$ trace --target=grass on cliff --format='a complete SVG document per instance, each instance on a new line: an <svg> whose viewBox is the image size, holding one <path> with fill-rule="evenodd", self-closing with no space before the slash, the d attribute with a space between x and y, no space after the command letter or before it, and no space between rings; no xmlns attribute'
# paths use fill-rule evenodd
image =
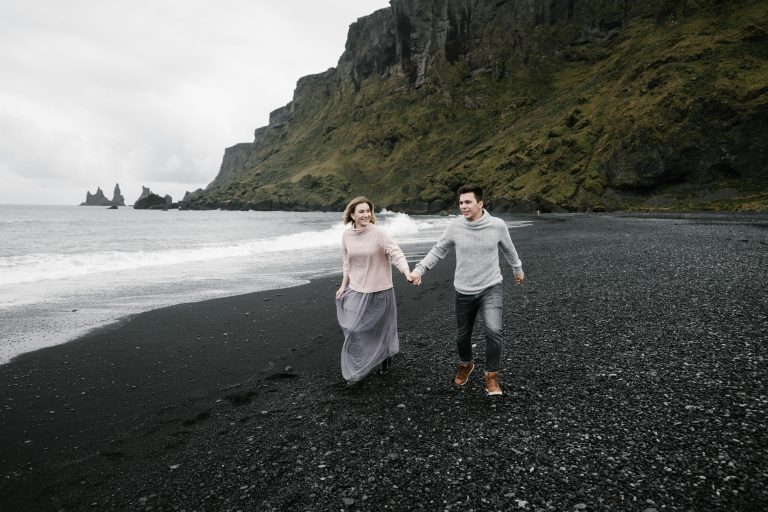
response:
<svg viewBox="0 0 768 512"><path fill-rule="evenodd" d="M492 67L471 70L466 62L434 64L431 81L417 89L397 78L367 80L356 95L340 98L323 89L301 99L292 124L273 130L248 162L248 172L213 193L215 200L250 204L269 199L281 204L314 207L342 204L349 195L368 194L382 205L440 199L451 202L455 188L470 179L487 185L497 197L527 200L574 210L611 208L648 209L671 207L681 209L765 209L768 186L765 169L745 179L734 176L727 166L698 171L682 150L698 155L717 142L717 130L728 134L728 115L749 121L768 113L768 2L755 0L717 11L694 2L670 2L661 22L658 13L638 18L610 38L527 57L510 55L498 41L488 41L492 62L505 61L503 77ZM579 30L577 26L555 27L538 27L534 35L541 47L555 47L563 31ZM667 175L655 180L642 174L656 172L652 145L669 154ZM709 190L731 190L728 199L707 199ZM760 139L767 135L765 131L753 134ZM714 111L698 113L704 106Z"/></svg>

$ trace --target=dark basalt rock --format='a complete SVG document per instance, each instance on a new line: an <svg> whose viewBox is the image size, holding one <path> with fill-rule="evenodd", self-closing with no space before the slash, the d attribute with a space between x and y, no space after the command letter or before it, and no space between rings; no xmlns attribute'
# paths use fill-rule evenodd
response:
<svg viewBox="0 0 768 512"><path fill-rule="evenodd" d="M120 191L119 184L116 184L115 186L112 200L107 199L100 187L97 187L97 193L91 194L88 190L85 202L81 203L81 206L112 206L116 207L125 205L124 199Z"/></svg>
<svg viewBox="0 0 768 512"><path fill-rule="evenodd" d="M112 201L111 202L113 206L126 206L123 195L121 193L120 189L119 184L116 184L114 189Z"/></svg>
<svg viewBox="0 0 768 512"><path fill-rule="evenodd" d="M100 187L97 187L97 190L95 194L91 194L88 190L85 202L81 203L81 206L109 206L113 203L103 195L104 194Z"/></svg>

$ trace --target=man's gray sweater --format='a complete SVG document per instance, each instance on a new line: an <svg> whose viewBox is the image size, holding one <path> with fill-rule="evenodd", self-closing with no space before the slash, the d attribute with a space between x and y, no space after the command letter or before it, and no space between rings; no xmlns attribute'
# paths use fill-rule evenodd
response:
<svg viewBox="0 0 768 512"><path fill-rule="evenodd" d="M455 289L461 294L474 294L503 281L499 263L499 248L511 266L515 275L522 274L522 264L509 234L509 230L503 220L491 216L487 211L483 210L483 216L479 219L471 222L462 217L458 218L451 222L430 252L416 265L414 272L422 275L446 256L451 248L455 248L456 256L456 266L454 280Z"/></svg>

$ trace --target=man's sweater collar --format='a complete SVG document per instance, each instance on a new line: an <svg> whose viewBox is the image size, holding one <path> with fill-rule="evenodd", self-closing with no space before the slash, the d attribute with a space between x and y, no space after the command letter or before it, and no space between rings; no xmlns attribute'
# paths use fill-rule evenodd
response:
<svg viewBox="0 0 768 512"><path fill-rule="evenodd" d="M491 217L487 210L483 209L483 214L481 218L475 221L470 221L463 219L464 222L461 224L465 227L471 229L481 229L489 225L491 221Z"/></svg>

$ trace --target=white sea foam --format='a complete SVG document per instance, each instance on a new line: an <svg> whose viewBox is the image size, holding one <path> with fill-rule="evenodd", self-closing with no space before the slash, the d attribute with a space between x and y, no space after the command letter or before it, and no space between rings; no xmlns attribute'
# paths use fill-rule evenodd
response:
<svg viewBox="0 0 768 512"><path fill-rule="evenodd" d="M87 253L61 254L51 253L38 253L0 258L0 285L6 285L76 277L99 273L178 265L222 259L255 256L262 254L286 251L301 251L326 246L331 246L339 243L344 226L339 223L328 229L296 233L263 239L243 241L235 244L202 246L180 249L170 249L151 251L102 251Z"/></svg>
<svg viewBox="0 0 768 512"><path fill-rule="evenodd" d="M35 253L18 256L0 257L0 286L79 277L93 274L171 266L235 258L257 257L261 255L283 252L304 252L340 244L341 235L346 227L340 222L326 229L315 231L307 231L258 239L240 241L234 244L218 245L214 244L183 248L171 248L155 250L123 251L99 251L79 253ZM431 222L417 221L405 214L398 213L384 218L380 223L395 239L417 235L420 230L434 227Z"/></svg>
<svg viewBox="0 0 768 512"><path fill-rule="evenodd" d="M406 214L398 213L387 217L379 224L388 231L393 238L416 235L419 231L419 224Z"/></svg>

